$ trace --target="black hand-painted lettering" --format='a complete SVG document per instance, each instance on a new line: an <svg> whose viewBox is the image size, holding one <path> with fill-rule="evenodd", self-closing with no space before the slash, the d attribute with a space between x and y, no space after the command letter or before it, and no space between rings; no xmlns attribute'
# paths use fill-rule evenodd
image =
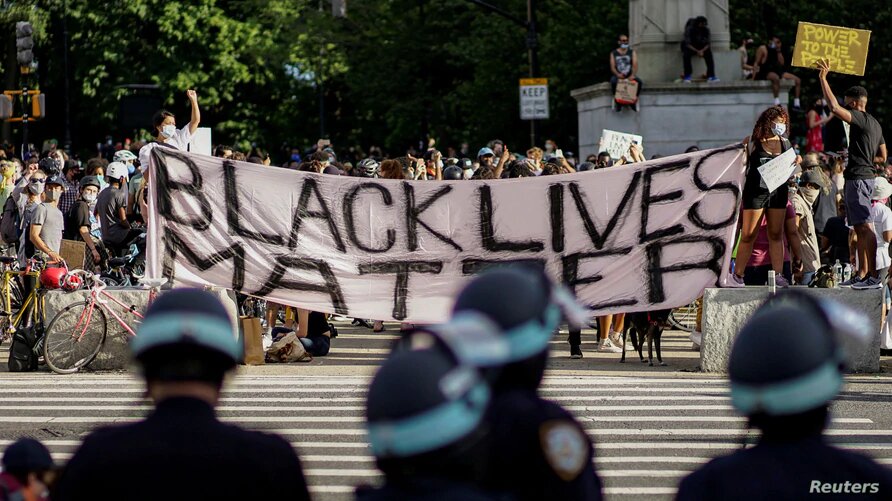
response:
<svg viewBox="0 0 892 501"><path fill-rule="evenodd" d="M541 252L544 248L543 242L532 240L522 241L498 240L495 233L494 222L494 208L490 186L484 184L478 188L480 208L480 227L481 241L484 248L489 251L494 252L506 251L509 252Z"/></svg>
<svg viewBox="0 0 892 501"><path fill-rule="evenodd" d="M376 190L381 194L383 201L386 206L391 206L393 201L390 191L385 187L376 183L366 182L360 184L355 187L346 195L343 205L343 214L348 237L353 245L362 250L371 253L381 253L386 252L394 246L396 238L396 230L390 227L386 231L387 242L384 247L378 248L372 247L361 242L357 234L355 224L354 204L362 190Z"/></svg>
<svg viewBox="0 0 892 501"><path fill-rule="evenodd" d="M443 261L406 261L404 262L389 262L360 264L359 269L359 275L374 274L396 274L396 280L394 290L394 307L392 313L392 317L397 320L404 320L407 316L407 302L409 273L438 274L442 271Z"/></svg>
<svg viewBox="0 0 892 501"><path fill-rule="evenodd" d="M730 193L734 199L733 204L727 205L731 210L727 218L723 219L718 222L714 223L707 222L700 213L700 208L702 201L698 201L691 206L688 212L688 217L691 222L698 227L705 230L717 230L731 225L736 223L740 201L741 191L739 187L731 182L727 182L717 183L710 185L700 177L701 169L704 166L707 159L715 155L729 151L742 148L742 144L711 151L703 156L697 163L694 169L693 176L694 185L702 192L713 192L726 191Z"/></svg>
<svg viewBox="0 0 892 501"><path fill-rule="evenodd" d="M562 184L555 183L549 186L550 217L552 236L552 250L559 253L564 251L565 242L564 237L564 214L563 210L564 188Z"/></svg>
<svg viewBox="0 0 892 501"><path fill-rule="evenodd" d="M341 252L346 253L346 249L337 226L325 200L320 193L317 180L308 173L304 178L302 187L298 202L298 207L294 215L291 234L288 244L291 249L296 248L298 241L298 237L304 218L313 218L324 219L327 223L330 232L330 236L334 242L336 248ZM320 207L320 210L312 211L308 209L310 198L313 195Z"/></svg>
<svg viewBox="0 0 892 501"><path fill-rule="evenodd" d="M175 277L174 264L178 256L184 256L187 262L196 267L200 271L205 271L227 260L233 260L233 269L231 283L231 288L239 292L244 288L245 270L245 252L241 243L234 243L225 249L204 257L200 256L188 246L185 239L177 234L170 226L164 228L162 239L165 250L162 262L163 276L173 283Z"/></svg>
<svg viewBox="0 0 892 501"><path fill-rule="evenodd" d="M628 185L624 194L619 200L619 204L614 214L610 217L602 235L597 229L587 208L586 200L584 194L580 191L578 183L573 182L569 183L569 189L573 198L575 205L594 247L599 250L603 249L608 239L613 231L619 223L624 222L627 216L626 211L629 202L633 197L638 184L641 178L641 170L634 173Z"/></svg>
<svg viewBox="0 0 892 501"><path fill-rule="evenodd" d="M348 314L348 308L340 285L331 268L325 261L301 256L281 255L275 257L274 269L261 288L255 292L248 294L256 296L265 297L278 289L283 289L291 291L299 291L325 293L329 295L333 309L337 314L344 315ZM285 280L284 277L287 271L317 271L323 279L323 284L318 284L295 280Z"/></svg>
<svg viewBox="0 0 892 501"><path fill-rule="evenodd" d="M666 274L691 270L704 269L711 271L715 274L717 282L721 276L726 245L723 239L715 236L692 236L677 237L669 240L663 240L646 245L645 249L647 260L648 301L652 304L658 304L666 301L663 278ZM712 256L705 261L683 262L664 266L662 262L663 251L668 247L678 245L685 245L687 250L697 244L708 244L712 250ZM690 255L690 252L685 252L685 255Z"/></svg>
<svg viewBox="0 0 892 501"><path fill-rule="evenodd" d="M431 228L427 223L420 219L420 215L434 204L438 199L452 191L453 187L449 184L443 186L421 204L416 206L415 191L411 183L405 182L402 183L404 191L406 210L407 247L409 251L416 251L418 248L418 233L417 226L420 225L437 238L443 242L451 246L460 252L463 250L456 242L444 235Z"/></svg>
<svg viewBox="0 0 892 501"><path fill-rule="evenodd" d="M649 211L651 206L681 199L684 191L678 190L659 195L651 195L651 190L653 177L658 174L673 172L690 167L690 163L687 159L653 166L645 169L643 173L643 183L641 203L641 224L639 234L639 245L665 237L683 233L684 229L683 225L677 224L650 232L648 230Z"/></svg>
<svg viewBox="0 0 892 501"><path fill-rule="evenodd" d="M633 249L630 247L623 248L597 251L593 252L577 253L572 254L562 257L562 272L564 284L578 297L577 290L577 285L589 285L594 284L602 280L603 276L598 274L580 277L579 272L580 263L584 260L606 257L623 256L630 254ZM630 306L638 304L638 300L634 298L616 298L606 302L588 305L590 308L597 309L626 306Z"/></svg>
<svg viewBox="0 0 892 501"><path fill-rule="evenodd" d="M201 231L208 229L213 219L211 204L203 192L203 179L197 166L190 158L176 150L169 148L152 148L151 153L156 165L154 185L158 194L157 207L159 216L175 223L188 226L196 230ZM196 219L194 214L179 214L174 211L172 195L175 191L183 193L197 199L201 215ZM166 158L169 156L175 158L186 165L192 178L191 182L171 181Z"/></svg>
<svg viewBox="0 0 892 501"><path fill-rule="evenodd" d="M513 266L517 265L535 267L544 269L546 265L546 260L533 258L526 259L491 260L474 258L467 258L462 260L462 275L475 275L483 271L494 267Z"/></svg>
<svg viewBox="0 0 892 501"><path fill-rule="evenodd" d="M225 204L228 228L229 234L245 237L262 243L266 243L276 245L285 245L285 235L263 233L247 229L241 225L240 204L236 168L234 162L230 160L223 160L224 186L226 203Z"/></svg>

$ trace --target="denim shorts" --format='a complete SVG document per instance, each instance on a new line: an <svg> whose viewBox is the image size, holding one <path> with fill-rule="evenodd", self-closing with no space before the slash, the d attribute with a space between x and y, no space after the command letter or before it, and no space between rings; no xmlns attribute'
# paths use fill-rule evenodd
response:
<svg viewBox="0 0 892 501"><path fill-rule="evenodd" d="M845 204L847 221L850 226L871 222L871 197L875 183L874 179L868 179L850 180L846 179L844 187L844 200Z"/></svg>

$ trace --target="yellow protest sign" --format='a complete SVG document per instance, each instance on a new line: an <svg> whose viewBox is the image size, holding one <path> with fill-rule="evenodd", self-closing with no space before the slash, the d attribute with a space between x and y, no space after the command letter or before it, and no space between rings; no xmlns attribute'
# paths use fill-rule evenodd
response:
<svg viewBox="0 0 892 501"><path fill-rule="evenodd" d="M798 67L814 68L817 61L823 58L829 60L830 71L860 76L864 75L871 31L802 22L799 21L792 64Z"/></svg>

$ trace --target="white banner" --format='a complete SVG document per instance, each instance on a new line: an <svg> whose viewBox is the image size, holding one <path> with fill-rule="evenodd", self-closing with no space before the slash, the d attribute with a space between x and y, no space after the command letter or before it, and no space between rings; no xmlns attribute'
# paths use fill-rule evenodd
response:
<svg viewBox="0 0 892 501"><path fill-rule="evenodd" d="M727 275L745 166L743 146L733 146L612 168L566 175L487 181L405 181L320 175L196 155L165 148L153 149L149 225L148 276L162 275L192 286L216 285L307 309L362 318L426 323L446 320L456 294L471 275L488 266L515 261L542 264L554 278L567 284L596 313L629 312L682 306L696 299L707 286L715 286Z"/></svg>
<svg viewBox="0 0 892 501"><path fill-rule="evenodd" d="M617 160L623 157L631 160L630 147L633 143L637 144L641 147L643 152L643 136L614 131L607 129L603 129L600 141L600 152L607 151L613 160Z"/></svg>

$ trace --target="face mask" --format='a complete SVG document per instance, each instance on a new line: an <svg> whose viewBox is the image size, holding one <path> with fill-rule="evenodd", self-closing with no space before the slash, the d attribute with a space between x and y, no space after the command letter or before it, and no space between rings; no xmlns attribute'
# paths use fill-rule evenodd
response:
<svg viewBox="0 0 892 501"><path fill-rule="evenodd" d="M86 202L90 203L94 202L97 198L97 195L93 193L84 193L82 197Z"/></svg>
<svg viewBox="0 0 892 501"><path fill-rule="evenodd" d="M546 144L545 148L547 152L553 152L554 148L554 145L549 143L550 144Z"/></svg>
<svg viewBox="0 0 892 501"><path fill-rule="evenodd" d="M814 204L819 194L820 190L815 188L804 187L800 187L799 190L803 197L810 205Z"/></svg>
<svg viewBox="0 0 892 501"><path fill-rule="evenodd" d="M169 138L173 137L176 132L176 128L175 125L171 125L170 124L162 126L161 135L165 138Z"/></svg>
<svg viewBox="0 0 892 501"><path fill-rule="evenodd" d="M98 182L103 183L104 181L104 175L96 175L95 177L97 178Z"/></svg>
<svg viewBox="0 0 892 501"><path fill-rule="evenodd" d="M56 200L59 198L60 192L59 192L55 190L45 191L45 199L47 202L51 202Z"/></svg>
<svg viewBox="0 0 892 501"><path fill-rule="evenodd" d="M37 183L32 182L28 186L30 192L35 195L38 195L44 192L45 187L45 183Z"/></svg>
<svg viewBox="0 0 892 501"><path fill-rule="evenodd" d="M301 161L301 157L300 154L296 153L295 153L291 155L291 160L294 161L300 162Z"/></svg>
<svg viewBox="0 0 892 501"><path fill-rule="evenodd" d="M779 136L783 136L786 131L786 124L780 123L773 123L771 127L772 132L776 135Z"/></svg>
<svg viewBox="0 0 892 501"><path fill-rule="evenodd" d="M135 166L132 164L128 164L128 173L132 175L136 170Z"/></svg>
<svg viewBox="0 0 892 501"><path fill-rule="evenodd" d="M620 42L619 47L623 49L627 49L629 48L629 44L627 43L621 43Z"/></svg>
<svg viewBox="0 0 892 501"><path fill-rule="evenodd" d="M775 49L776 47L775 42L774 44L773 42L769 44L769 48L771 49Z"/></svg>
<svg viewBox="0 0 892 501"><path fill-rule="evenodd" d="M474 172L473 169L464 169L463 172L463 178L466 180L470 180L473 175Z"/></svg>

